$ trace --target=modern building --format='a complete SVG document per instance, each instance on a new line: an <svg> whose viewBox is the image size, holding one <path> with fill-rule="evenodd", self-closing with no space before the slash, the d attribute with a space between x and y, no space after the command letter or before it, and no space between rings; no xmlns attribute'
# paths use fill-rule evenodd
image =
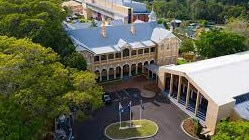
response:
<svg viewBox="0 0 249 140"><path fill-rule="evenodd" d="M112 19L122 19L124 23L130 23L138 19L138 20L145 21L147 22L149 19L148 17L149 13L147 10L146 5L142 3L131 0L81 0L75 0L81 2L83 6L83 14L85 18L89 19L93 18L101 21L103 16ZM132 16L133 14L133 18Z"/></svg>
<svg viewBox="0 0 249 140"><path fill-rule="evenodd" d="M158 85L161 89L167 93L171 101L175 104L190 116L198 118L207 128L206 130L211 134L213 134L215 130L216 125L221 119L229 117L241 118L249 120L249 59L249 51L247 52L240 53L214 58L205 60L187 64L179 65L178 66L174 65L163 66L159 68L159 74Z"/></svg>
<svg viewBox="0 0 249 140"><path fill-rule="evenodd" d="M70 36L76 47L76 50L82 54L85 58L87 62L88 69L94 72L98 75L100 82L110 80L127 77L143 73L145 73L154 78L157 78L156 74L157 74L159 66L171 64L176 64L177 59L178 55L178 49L180 41L176 36L169 31L164 28L163 25L158 25L156 21L156 15L153 10L149 15L150 19L149 22L126 24L114 26L110 26L106 25L106 21L104 20L101 27L90 28L80 29L68 29L67 31L69 36Z"/></svg>
<svg viewBox="0 0 249 140"><path fill-rule="evenodd" d="M75 14L83 14L83 8L81 3L71 0L70 1L66 1L62 3L62 7L69 7L72 11L73 16Z"/></svg>

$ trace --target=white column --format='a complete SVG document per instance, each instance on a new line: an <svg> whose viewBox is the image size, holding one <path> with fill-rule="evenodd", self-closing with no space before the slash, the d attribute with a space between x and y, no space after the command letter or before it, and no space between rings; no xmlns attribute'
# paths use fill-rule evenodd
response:
<svg viewBox="0 0 249 140"><path fill-rule="evenodd" d="M172 95L173 89L173 74L171 74L170 83L170 89L169 94Z"/></svg>
<svg viewBox="0 0 249 140"><path fill-rule="evenodd" d="M131 54L132 50L129 49L129 58L131 58Z"/></svg>
<svg viewBox="0 0 249 140"><path fill-rule="evenodd" d="M121 50L121 60L123 60L123 50Z"/></svg>
<svg viewBox="0 0 249 140"><path fill-rule="evenodd" d="M131 74L131 66L129 66L129 76L133 76Z"/></svg>
<svg viewBox="0 0 249 140"><path fill-rule="evenodd" d="M197 115L199 108L200 94L198 90L197 95L197 96L195 108L195 116L197 116Z"/></svg>
<svg viewBox="0 0 249 140"><path fill-rule="evenodd" d="M114 69L114 79L116 79L116 69Z"/></svg>
<svg viewBox="0 0 249 140"><path fill-rule="evenodd" d="M99 79L100 83L102 80L102 74L100 70Z"/></svg>
<svg viewBox="0 0 249 140"><path fill-rule="evenodd" d="M182 81L182 77L180 76L179 76L178 89L177 98L177 102L181 101L180 100L181 88Z"/></svg>
<svg viewBox="0 0 249 140"><path fill-rule="evenodd" d="M107 82L109 79L109 69L107 69Z"/></svg>
<svg viewBox="0 0 249 140"><path fill-rule="evenodd" d="M189 101L190 87L190 82L188 80L187 92L185 105L186 109L188 107Z"/></svg>
<svg viewBox="0 0 249 140"><path fill-rule="evenodd" d="M144 73L144 63L142 63L142 73Z"/></svg>
<svg viewBox="0 0 249 140"><path fill-rule="evenodd" d="M150 57L151 50L150 46L149 49L149 55Z"/></svg>
<svg viewBox="0 0 249 140"><path fill-rule="evenodd" d="M136 74L138 74L138 65L136 65L135 75Z"/></svg>
<svg viewBox="0 0 249 140"><path fill-rule="evenodd" d="M120 77L122 80L123 76L123 68L121 66L121 72Z"/></svg>

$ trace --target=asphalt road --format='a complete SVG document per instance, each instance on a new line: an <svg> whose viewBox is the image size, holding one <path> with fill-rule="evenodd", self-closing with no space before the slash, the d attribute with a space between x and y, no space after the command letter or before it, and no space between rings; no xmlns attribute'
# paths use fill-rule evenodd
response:
<svg viewBox="0 0 249 140"><path fill-rule="evenodd" d="M143 99L145 109L142 114L142 118L151 120L157 123L159 127L158 133L153 137L146 139L149 140L191 140L191 138L189 137L181 130L180 125L183 119L187 118L187 115L179 109L170 103L166 97L163 98L158 96L152 99ZM76 124L76 138L80 140L109 140L104 135L104 128L108 125L115 122L119 122L118 109L118 102L114 102L110 105L107 105L94 112L92 116L88 121L81 123ZM133 119L139 119L139 114L140 100L132 99L132 114ZM128 98L121 101L122 105L128 104L131 99ZM129 120L129 112L127 115L123 116L122 120Z"/></svg>

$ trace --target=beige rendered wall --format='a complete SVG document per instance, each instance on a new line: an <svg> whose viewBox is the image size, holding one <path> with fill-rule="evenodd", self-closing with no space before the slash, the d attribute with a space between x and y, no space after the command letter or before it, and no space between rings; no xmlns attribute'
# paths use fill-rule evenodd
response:
<svg viewBox="0 0 249 140"><path fill-rule="evenodd" d="M172 64L176 64L177 62L179 42L178 38L174 37L176 38L172 38L168 39L168 38L161 41L157 46L157 52L156 59L157 65L161 66L166 65Z"/></svg>
<svg viewBox="0 0 249 140"><path fill-rule="evenodd" d="M116 12L123 15L128 15L128 9L130 8L126 7L122 6L123 5L119 5L112 3L110 3L104 0L93 0L95 1L91 0L86 0L86 2L90 3L94 3L94 4L99 6L100 7L104 7L110 9L111 9Z"/></svg>
<svg viewBox="0 0 249 140"><path fill-rule="evenodd" d="M213 134L214 134L217 123L224 118L230 117L232 113L233 109L235 105L235 101L219 106L213 102L211 101L208 102L208 107L207 112L206 119L205 123L207 127L210 131L211 136Z"/></svg>
<svg viewBox="0 0 249 140"><path fill-rule="evenodd" d="M163 69L159 67L158 78L158 86L162 91L166 90L164 89L165 87L165 76L166 74L164 70Z"/></svg>

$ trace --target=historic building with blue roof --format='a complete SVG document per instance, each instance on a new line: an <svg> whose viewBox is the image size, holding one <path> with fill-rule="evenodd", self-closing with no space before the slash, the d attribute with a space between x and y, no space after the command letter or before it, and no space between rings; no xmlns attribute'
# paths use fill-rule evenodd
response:
<svg viewBox="0 0 249 140"><path fill-rule="evenodd" d="M158 67L164 65L172 64L176 64L178 55L178 49L180 41L173 33L165 29L163 26L156 23L156 15L153 10L148 17L150 18L149 22L126 24L119 25L113 26L108 25L107 21L103 20L101 27L96 27L80 29L67 29L68 35L70 36L76 47L76 50L84 56L86 60L88 65L88 69L94 72L98 75L100 82L110 80L121 78L125 76L133 76L139 74L146 73L149 77L157 78Z"/></svg>

